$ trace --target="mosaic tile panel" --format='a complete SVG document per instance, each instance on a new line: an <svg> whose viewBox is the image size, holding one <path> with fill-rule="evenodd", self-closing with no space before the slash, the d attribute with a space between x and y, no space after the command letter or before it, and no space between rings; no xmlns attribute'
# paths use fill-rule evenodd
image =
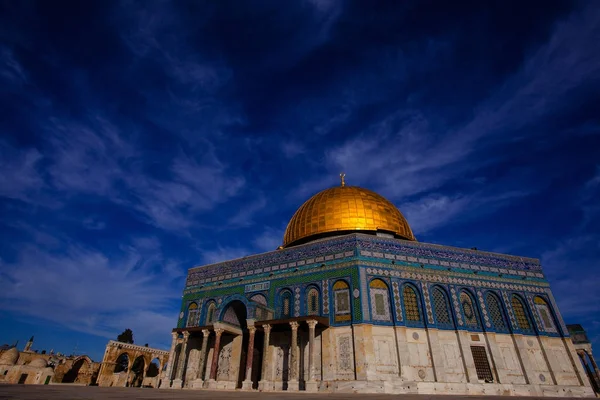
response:
<svg viewBox="0 0 600 400"><path fill-rule="evenodd" d="M405 269L401 270L392 270L387 272L387 276L396 277L410 280L425 281L434 283L451 284L456 284L464 286L472 286L484 288L491 288L518 291L538 291L543 292L543 289L536 285L531 286L507 282L504 280L494 280L488 277L484 279L463 278L452 276L457 274L448 274L440 271L436 272L415 272ZM366 271L369 274L376 274L383 275L384 273L382 268L367 268Z"/></svg>
<svg viewBox="0 0 600 400"><path fill-rule="evenodd" d="M457 322L459 326L463 326L464 324L460 307L456 290L455 288L451 286L450 291L452 299L452 304L448 310L448 312L451 312L452 305L454 307L454 311L455 311L454 315L456 316L456 322ZM450 314L450 319L452 320L451 316Z"/></svg>
<svg viewBox="0 0 600 400"><path fill-rule="evenodd" d="M548 288L544 290L547 296L550 301L552 308L555 312L557 318L562 331L562 333L565 337L569 337L570 335L567 328L563 318L558 307L556 303L553 295L550 289Z"/></svg>
<svg viewBox="0 0 600 400"><path fill-rule="evenodd" d="M360 293L356 294L358 295L353 296L352 302L353 320L359 322L357 321L362 321L363 317L363 313L362 313ZM356 293L358 288L360 287L359 280L358 268L351 268L350 272L352 287L355 288L354 292Z"/></svg>
<svg viewBox="0 0 600 400"><path fill-rule="evenodd" d="M477 300L479 304L481 311L483 320L482 323L485 324L486 328L491 328L491 324L490 319L487 308L485 302L483 298L483 294L481 290L477 290Z"/></svg>
<svg viewBox="0 0 600 400"><path fill-rule="evenodd" d="M308 290L306 295L307 315L320 315L319 292L316 288L313 287Z"/></svg>
<svg viewBox="0 0 600 400"><path fill-rule="evenodd" d="M323 314L328 315L329 313L329 287L328 280L324 280L322 281L323 295Z"/></svg>
<svg viewBox="0 0 600 400"><path fill-rule="evenodd" d="M392 284L393 291L394 305L396 314L396 318L400 321L404 320L403 319L401 306L401 302L399 290L399 285L397 281L393 281Z"/></svg>
<svg viewBox="0 0 600 400"><path fill-rule="evenodd" d="M333 292L333 297L335 314L334 318L336 322L340 322L351 321L351 304L349 286L345 282L340 280L335 283L332 288Z"/></svg>
<svg viewBox="0 0 600 400"><path fill-rule="evenodd" d="M357 250L362 254L380 254L383 259L385 254L392 255L398 260L444 265L457 268L470 268L474 266L483 271L488 270L493 272L508 269L519 271L525 276L529 276L528 271L541 272L539 260L513 256L489 253L429 244L388 239L359 234L352 234L346 236L328 239L308 244L216 264L196 267L189 270L185 286L189 287L205 283L233 279L308 265L321 263L331 260L338 260L354 257Z"/></svg>
<svg viewBox="0 0 600 400"><path fill-rule="evenodd" d="M534 305L537 313L541 322L541 327L547 332L558 333L551 311L547 302L539 296L535 296L533 300Z"/></svg>
<svg viewBox="0 0 600 400"><path fill-rule="evenodd" d="M501 292L504 300L505 306L508 312L510 321L511 321L511 325L513 329L519 329L517 323L512 307L512 305L510 301L506 292Z"/></svg>
<svg viewBox="0 0 600 400"><path fill-rule="evenodd" d="M300 294L301 290L300 287L295 287L294 290L294 316L298 317L300 314Z"/></svg>
<svg viewBox="0 0 600 400"><path fill-rule="evenodd" d="M428 286L425 282L421 282L422 291L424 300L425 302L425 306L428 322L432 324L434 323L434 319L433 315L431 301L430 302L429 288Z"/></svg>
<svg viewBox="0 0 600 400"><path fill-rule="evenodd" d="M460 294L460 301L462 308L463 314L465 318L466 325L473 328L479 328L479 323L476 310L475 305L471 296L467 292L463 291Z"/></svg>
<svg viewBox="0 0 600 400"><path fill-rule="evenodd" d="M363 293L367 293L367 283L366 272L364 268L360 268L359 271L361 292ZM369 309L366 299L365 298L362 302L362 313L364 317L364 318L368 320L370 318Z"/></svg>
<svg viewBox="0 0 600 400"><path fill-rule="evenodd" d="M382 321L392 321L389 297L389 291L386 283L379 279L373 279L369 286L369 292L371 304L371 315L373 320Z"/></svg>
<svg viewBox="0 0 600 400"><path fill-rule="evenodd" d="M533 301L533 296L524 294L526 295L523 296L527 301L530 309L534 319L535 323L539 330L544 331L543 326Z"/></svg>

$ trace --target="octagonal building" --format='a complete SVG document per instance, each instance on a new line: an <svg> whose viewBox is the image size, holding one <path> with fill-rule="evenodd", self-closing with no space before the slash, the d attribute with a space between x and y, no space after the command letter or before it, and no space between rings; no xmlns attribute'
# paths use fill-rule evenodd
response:
<svg viewBox="0 0 600 400"><path fill-rule="evenodd" d="M271 252L189 269L177 326L173 331L169 362L161 383L162 388L192 388L382 393L471 394L589 397L595 396L577 355L540 264L536 259L417 242L405 217L389 200L367 189L343 185L320 191L300 206L288 224L281 247Z"/></svg>

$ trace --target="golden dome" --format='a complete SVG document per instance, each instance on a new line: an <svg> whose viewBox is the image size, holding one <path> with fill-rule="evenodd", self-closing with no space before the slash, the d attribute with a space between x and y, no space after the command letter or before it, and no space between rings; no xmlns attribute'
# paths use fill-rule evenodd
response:
<svg viewBox="0 0 600 400"><path fill-rule="evenodd" d="M317 238L329 233L348 233L354 231L383 231L403 239L416 240L408 223L399 210L388 200L376 193L366 189L354 186L345 186L342 180L342 186L333 187L319 192L306 201L295 213L287 226L284 236L283 247L305 242L312 237Z"/></svg>

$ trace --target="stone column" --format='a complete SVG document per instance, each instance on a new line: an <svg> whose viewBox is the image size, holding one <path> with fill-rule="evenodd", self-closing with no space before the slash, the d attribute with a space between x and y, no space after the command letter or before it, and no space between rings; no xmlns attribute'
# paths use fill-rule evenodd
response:
<svg viewBox="0 0 600 400"><path fill-rule="evenodd" d="M314 348L315 336L315 328L317 324L316 319L307 321L309 328L309 346L308 369L308 379L305 384L306 390L312 392L317 391L317 383L314 377L314 367L315 363L314 356L315 352Z"/></svg>
<svg viewBox="0 0 600 400"><path fill-rule="evenodd" d="M589 358L593 368L594 372L596 376L597 381L600 381L600 370L591 352L589 354Z"/></svg>
<svg viewBox="0 0 600 400"><path fill-rule="evenodd" d="M245 374L245 379L242 385L242 389L247 390L252 390L252 369L253 359L254 343L256 328L253 326L248 326L249 338L247 350L247 354Z"/></svg>
<svg viewBox="0 0 600 400"><path fill-rule="evenodd" d="M210 381L215 383L217 375L217 369L219 356L220 346L220 342L221 336L224 330L222 328L218 328L214 330L216 335L214 345L213 356L211 364Z"/></svg>
<svg viewBox="0 0 600 400"><path fill-rule="evenodd" d="M167 368L165 372L166 373L161 382L159 388L170 388L170 384L172 379L173 365L175 361L175 355L174 353L177 343L178 332L172 332L172 342L167 363L168 363ZM159 371L159 377L160 375L162 371Z"/></svg>
<svg viewBox="0 0 600 400"><path fill-rule="evenodd" d="M290 379L288 382L288 391L299 391L298 370L298 363L299 359L298 354L298 341L297 336L298 322L292 321L290 324L292 332L291 338L290 353L290 363L289 367L290 375Z"/></svg>
<svg viewBox="0 0 600 400"><path fill-rule="evenodd" d="M191 383L191 387L194 389L200 389L204 387L204 372L206 364L207 350L210 332L207 328L202 330L203 335L201 351L199 356L197 373L195 379Z"/></svg>
<svg viewBox="0 0 600 400"><path fill-rule="evenodd" d="M133 364L135 360L135 357L137 353L134 353L134 355L133 359L129 359L128 361L128 365L126 383L126 387L127 387L131 386L131 381L130 383L131 375L131 371ZM129 355L128 356L129 358Z"/></svg>
<svg viewBox="0 0 600 400"><path fill-rule="evenodd" d="M199 366L198 370L197 379L203 380L204 378L204 371L206 366L207 350L210 333L211 332L207 329L203 329L202 331L203 335L203 338L201 350Z"/></svg>
<svg viewBox="0 0 600 400"><path fill-rule="evenodd" d="M187 355L187 347L188 341L190 334L188 331L183 331L183 340L181 345L179 357L175 379L173 381L172 388L183 388L183 374L185 367Z"/></svg>
<svg viewBox="0 0 600 400"><path fill-rule="evenodd" d="M259 390L263 391L272 390L271 383L267 375L270 371L271 363L269 357L270 352L269 349L270 337L271 325L265 324L264 326L263 324L264 334L263 350L262 365L261 380L259 383Z"/></svg>

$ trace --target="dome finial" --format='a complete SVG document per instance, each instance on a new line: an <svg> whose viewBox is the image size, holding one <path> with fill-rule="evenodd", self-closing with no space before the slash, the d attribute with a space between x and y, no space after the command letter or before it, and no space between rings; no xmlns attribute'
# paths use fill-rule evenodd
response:
<svg viewBox="0 0 600 400"><path fill-rule="evenodd" d="M344 187L345 185L345 178L346 174L342 172L341 174L340 172L341 183L341 187Z"/></svg>

